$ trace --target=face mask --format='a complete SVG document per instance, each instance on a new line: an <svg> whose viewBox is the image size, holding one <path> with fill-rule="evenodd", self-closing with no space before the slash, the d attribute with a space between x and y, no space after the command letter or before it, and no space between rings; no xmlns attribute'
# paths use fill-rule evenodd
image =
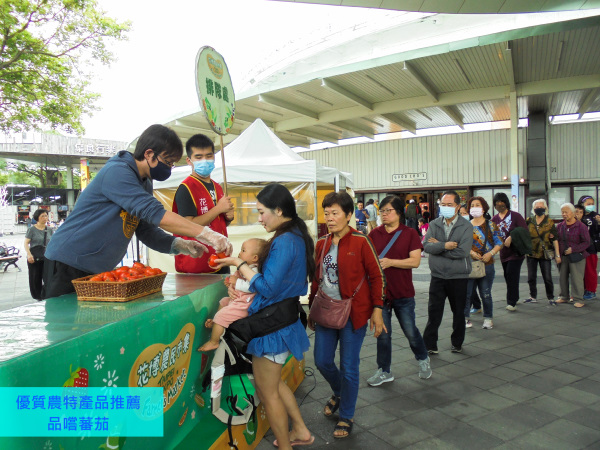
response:
<svg viewBox="0 0 600 450"><path fill-rule="evenodd" d="M591 205L587 205L584 207L586 212L588 212L589 213L594 211L594 206L593 204Z"/></svg>
<svg viewBox="0 0 600 450"><path fill-rule="evenodd" d="M195 173L202 177L207 177L211 174L214 169L215 165L214 160L202 160L200 161L196 161L192 164L194 164L194 169Z"/></svg>
<svg viewBox="0 0 600 450"><path fill-rule="evenodd" d="M477 218L483 216L483 208L479 207L472 207L470 210L470 215L475 218Z"/></svg>
<svg viewBox="0 0 600 450"><path fill-rule="evenodd" d="M171 175L171 168L166 164L159 160L158 159L158 163L156 167L150 167L149 165L150 171L150 176L153 180L160 181L164 181L168 179Z"/></svg>
<svg viewBox="0 0 600 450"><path fill-rule="evenodd" d="M494 208L500 213L502 213L507 210L506 206L503 204L499 205Z"/></svg>
<svg viewBox="0 0 600 450"><path fill-rule="evenodd" d="M445 206L441 206L440 209L440 213L444 218L449 219L455 216L456 214L456 209L455 207Z"/></svg>
<svg viewBox="0 0 600 450"><path fill-rule="evenodd" d="M544 208L536 208L535 207L534 212L536 215L541 217L541 216L545 215L546 209Z"/></svg>

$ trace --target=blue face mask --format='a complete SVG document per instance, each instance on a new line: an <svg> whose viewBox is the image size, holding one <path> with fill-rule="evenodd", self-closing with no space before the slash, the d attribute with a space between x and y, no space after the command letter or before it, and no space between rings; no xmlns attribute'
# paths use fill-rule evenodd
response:
<svg viewBox="0 0 600 450"><path fill-rule="evenodd" d="M202 177L207 177L211 174L214 169L215 165L214 160L208 160L203 160L193 162L195 173Z"/></svg>
<svg viewBox="0 0 600 450"><path fill-rule="evenodd" d="M585 211L589 213L594 211L594 206L593 204L591 205L586 205L585 207Z"/></svg>
<svg viewBox="0 0 600 450"><path fill-rule="evenodd" d="M441 206L440 209L440 213L444 218L449 219L455 216L456 214L456 209L455 207L445 206Z"/></svg>
<svg viewBox="0 0 600 450"><path fill-rule="evenodd" d="M156 167L150 167L150 176L153 180L160 181L164 181L171 176L171 167L159 160L158 159L158 163Z"/></svg>

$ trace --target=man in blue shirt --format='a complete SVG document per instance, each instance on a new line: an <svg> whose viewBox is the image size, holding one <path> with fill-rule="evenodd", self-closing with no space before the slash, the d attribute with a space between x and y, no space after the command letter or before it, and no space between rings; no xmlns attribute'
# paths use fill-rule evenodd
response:
<svg viewBox="0 0 600 450"><path fill-rule="evenodd" d="M44 299L74 292L71 280L88 275L112 270L122 259L134 233L147 246L158 252L173 254L183 254L198 257L208 250L203 243L230 254L232 247L226 237L167 210L152 194L152 180L164 181L171 175L171 169L183 154L183 144L175 132L161 125L153 125L141 134L133 154L123 150L109 160L79 197L73 211L53 236L46 249L43 279L44 285L42 295ZM185 240L165 233L162 229L172 233L197 239Z"/></svg>
<svg viewBox="0 0 600 450"><path fill-rule="evenodd" d="M357 203L357 207L355 211L355 216L357 224L358 225L366 225L367 220L369 217L368 213L364 207L364 203L362 201L358 201Z"/></svg>

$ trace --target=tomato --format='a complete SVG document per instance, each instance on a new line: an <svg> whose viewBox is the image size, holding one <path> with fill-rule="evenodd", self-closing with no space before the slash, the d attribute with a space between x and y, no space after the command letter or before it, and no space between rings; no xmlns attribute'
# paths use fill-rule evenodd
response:
<svg viewBox="0 0 600 450"><path fill-rule="evenodd" d="M128 273L130 269L131 268L127 266L123 266L114 270L113 272L118 273Z"/></svg>
<svg viewBox="0 0 600 450"><path fill-rule="evenodd" d="M132 268L141 269L145 269L146 267L145 265L141 263L136 261L135 263L134 261Z"/></svg>
<svg viewBox="0 0 600 450"><path fill-rule="evenodd" d="M121 272L118 278L118 281L127 281L131 278L130 277L127 273Z"/></svg>
<svg viewBox="0 0 600 450"><path fill-rule="evenodd" d="M163 271L162 270L158 268L153 268L155 269L151 269L155 272L152 274L156 275L159 275L163 273Z"/></svg>
<svg viewBox="0 0 600 450"><path fill-rule="evenodd" d="M105 276L104 277L104 281L109 282L113 282L117 281L117 279L114 274L110 273L112 272L107 272Z"/></svg>
<svg viewBox="0 0 600 450"><path fill-rule="evenodd" d="M129 275L129 279L132 280L134 280L144 278L144 276L142 275Z"/></svg>
<svg viewBox="0 0 600 450"><path fill-rule="evenodd" d="M144 269L139 269L134 267L130 269L128 273L132 275L139 275L144 273Z"/></svg>
<svg viewBox="0 0 600 450"><path fill-rule="evenodd" d="M208 263L209 266L214 268L219 265L215 262L218 258L219 257L215 254L211 254L209 258Z"/></svg>
<svg viewBox="0 0 600 450"><path fill-rule="evenodd" d="M144 272L144 275L147 276L153 276L157 273L155 273L155 269L151 268L152 267L147 267Z"/></svg>
<svg viewBox="0 0 600 450"><path fill-rule="evenodd" d="M89 279L88 281L98 282L99 281L104 281L104 280L101 274L97 275L96 275Z"/></svg>
<svg viewBox="0 0 600 450"><path fill-rule="evenodd" d="M227 257L228 256L224 253L222 252L218 252L220 253L217 253L217 257L219 257L216 259L222 259Z"/></svg>

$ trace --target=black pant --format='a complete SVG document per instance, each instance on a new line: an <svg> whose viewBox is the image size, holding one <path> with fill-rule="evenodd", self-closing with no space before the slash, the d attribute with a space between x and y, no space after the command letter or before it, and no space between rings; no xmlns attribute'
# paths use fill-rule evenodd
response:
<svg viewBox="0 0 600 450"><path fill-rule="evenodd" d="M438 332L439 327L442 321L446 299L447 297L453 314L453 319L451 339L452 345L459 348L462 347L465 335L465 318L464 313L467 291L468 279L443 279L432 276L429 291L428 316L428 321L423 334L423 339L428 350L437 350Z"/></svg>
<svg viewBox="0 0 600 450"><path fill-rule="evenodd" d="M34 299L38 300L42 300L42 281L43 275L44 261L43 259L30 264L28 261L29 286L31 295Z"/></svg>
<svg viewBox="0 0 600 450"><path fill-rule="evenodd" d="M551 273L551 260L534 258L532 257L527 257L528 280L530 296L533 298L537 298L537 265L539 264L542 277L544 282L547 297L548 301L554 299L554 288Z"/></svg>
<svg viewBox="0 0 600 450"><path fill-rule="evenodd" d="M478 310L482 308L481 300L478 293L476 288L474 287L472 291L471 300L472 308Z"/></svg>
<svg viewBox="0 0 600 450"><path fill-rule="evenodd" d="M516 305L519 299L519 284L520 272L523 261L523 257L522 259L510 260L502 263L503 268L504 272L504 276L507 288L507 304L512 306Z"/></svg>
<svg viewBox="0 0 600 450"><path fill-rule="evenodd" d="M46 299L56 297L76 291L71 281L75 279L93 274L91 273L80 270L58 261L46 259L44 264L43 277L43 282L42 299Z"/></svg>

